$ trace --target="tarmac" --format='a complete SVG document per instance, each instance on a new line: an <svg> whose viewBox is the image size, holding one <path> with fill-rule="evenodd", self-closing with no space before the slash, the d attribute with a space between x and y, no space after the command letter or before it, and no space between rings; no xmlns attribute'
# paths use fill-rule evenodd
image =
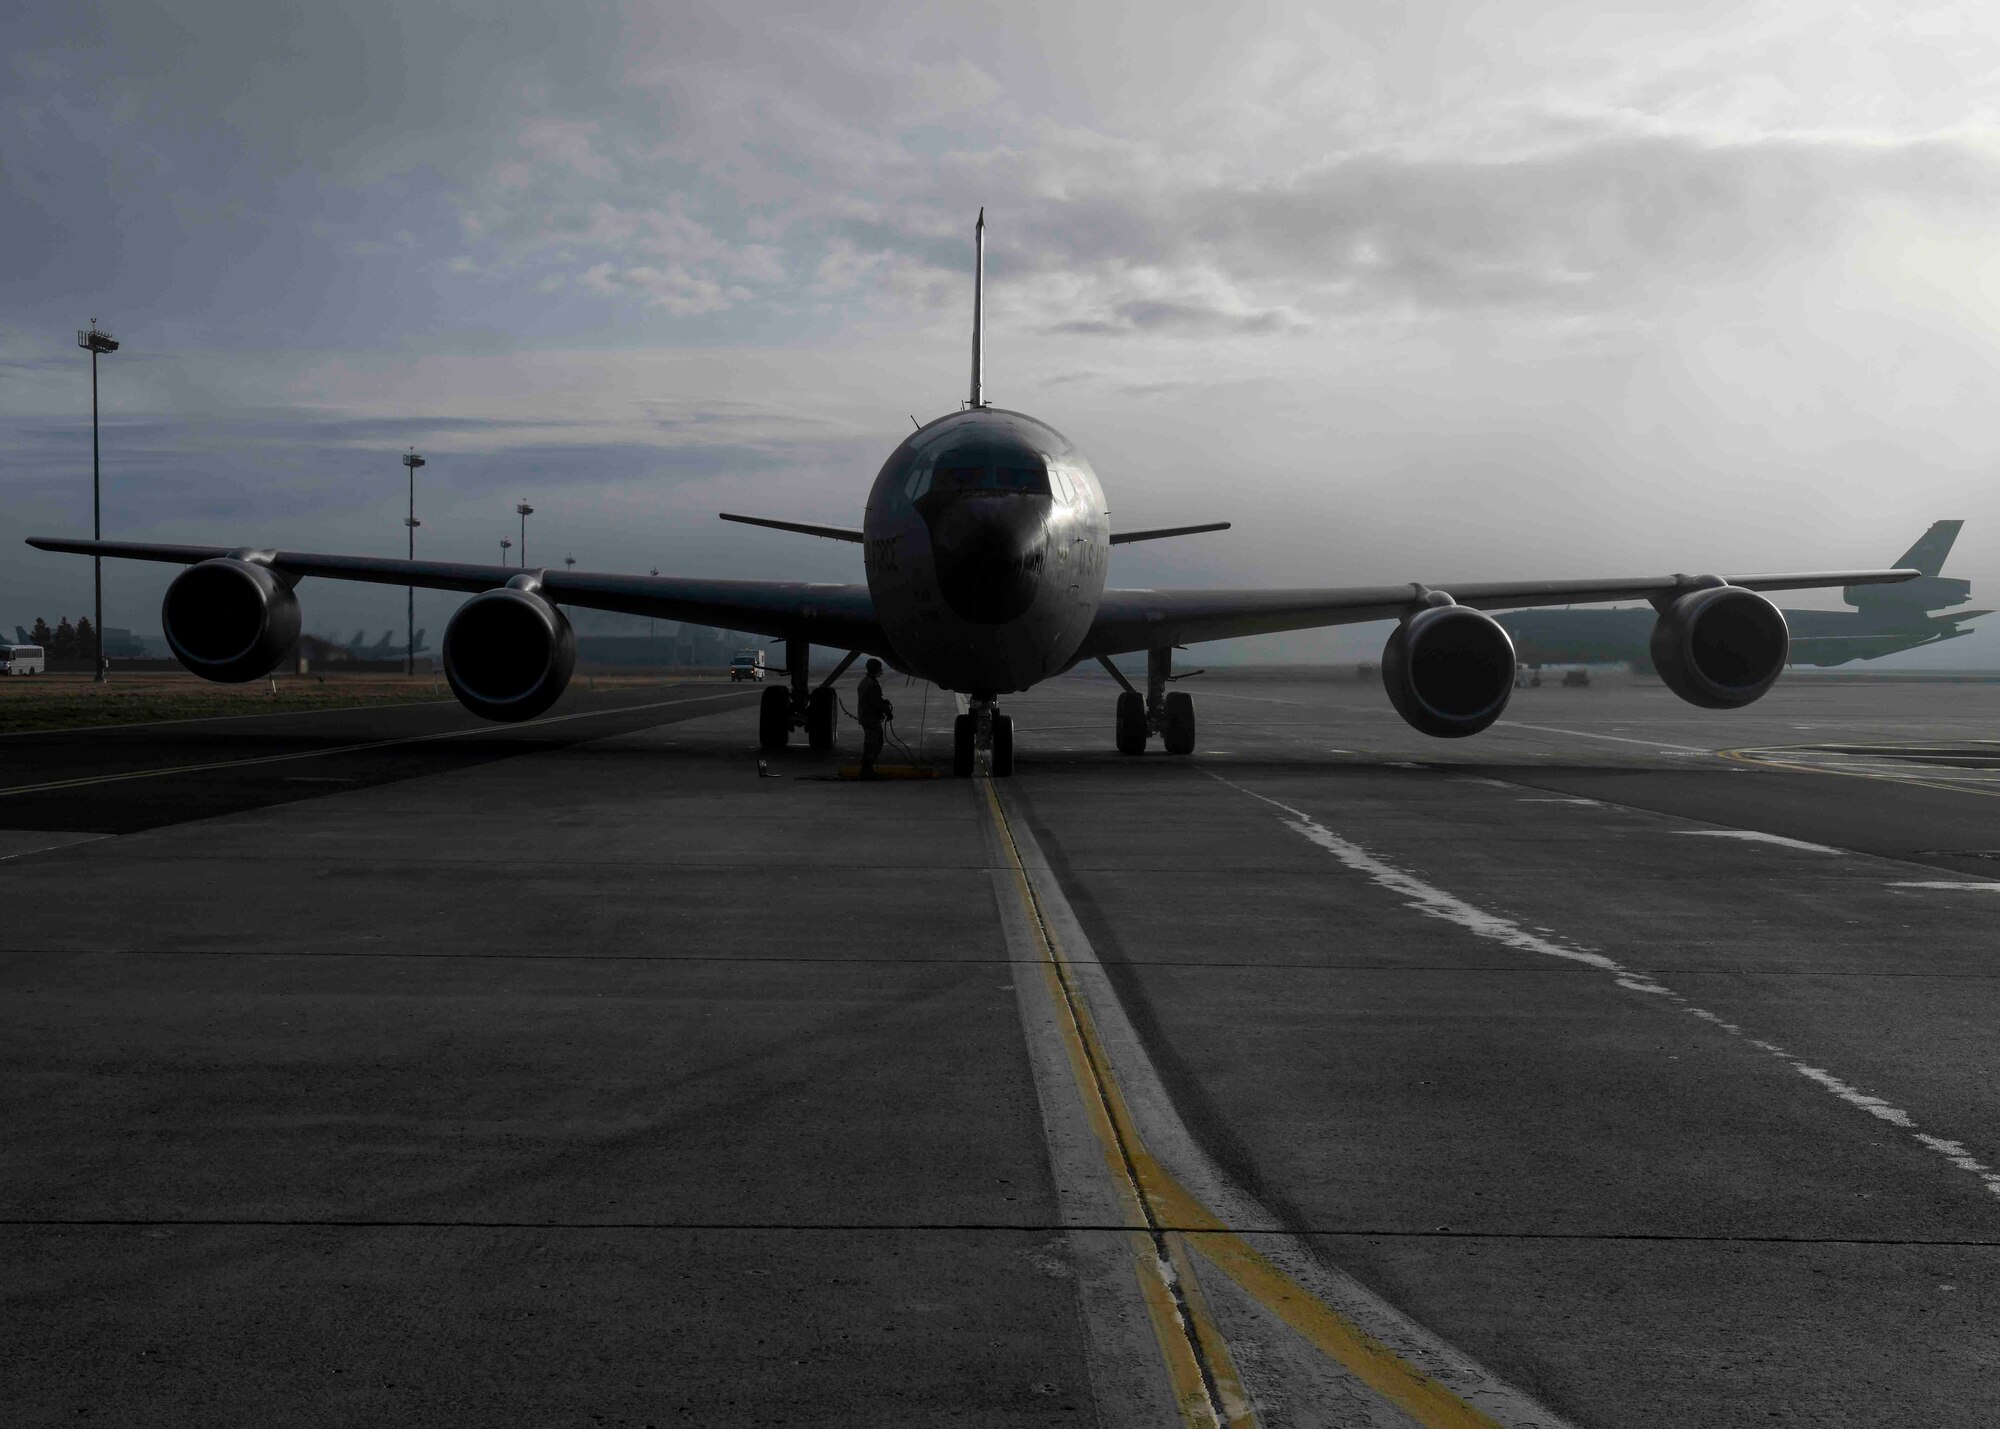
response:
<svg viewBox="0 0 2000 1429"><path fill-rule="evenodd" d="M1440 743L1406 729L1374 682L1195 678L1199 753L1118 757L1109 680L1077 675L1015 698L1016 778L843 781L858 732L830 754L755 750L755 691L696 684L570 695L540 722L494 728L445 703L0 737L1 1246L0 1424L1133 1425L1984 1425L2000 1394L2000 1112L1992 1030L2000 1019L2000 684L1787 680L1748 711L1701 712L1647 682L1525 689L1486 735ZM948 764L949 695L891 684L908 765Z"/></svg>

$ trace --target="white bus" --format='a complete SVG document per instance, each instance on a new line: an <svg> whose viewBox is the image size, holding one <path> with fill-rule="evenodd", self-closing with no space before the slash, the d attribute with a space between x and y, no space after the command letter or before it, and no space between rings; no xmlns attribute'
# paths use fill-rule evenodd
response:
<svg viewBox="0 0 2000 1429"><path fill-rule="evenodd" d="M46 661L43 647L32 645L0 645L0 676L40 674L46 672Z"/></svg>

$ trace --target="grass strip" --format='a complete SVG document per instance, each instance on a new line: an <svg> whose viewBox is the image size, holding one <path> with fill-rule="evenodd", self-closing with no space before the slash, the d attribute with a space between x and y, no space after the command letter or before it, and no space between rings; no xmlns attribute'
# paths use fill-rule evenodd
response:
<svg viewBox="0 0 2000 1429"><path fill-rule="evenodd" d="M432 702L451 697L428 681L356 684L279 681L274 691L269 681L237 686L188 685L162 688L158 682L129 686L66 687L52 684L29 690L25 680L0 683L0 733L51 731L96 726L229 716L289 713L378 705Z"/></svg>

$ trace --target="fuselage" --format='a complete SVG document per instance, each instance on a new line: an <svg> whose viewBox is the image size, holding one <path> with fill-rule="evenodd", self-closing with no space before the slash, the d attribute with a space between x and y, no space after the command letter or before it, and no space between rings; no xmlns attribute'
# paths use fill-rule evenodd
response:
<svg viewBox="0 0 2000 1429"><path fill-rule="evenodd" d="M1083 455L1058 431L1021 413L982 406L940 418L912 433L891 453L873 484L863 522L866 577L878 617L903 668L946 689L981 697L1022 690L1069 667L1090 627L1104 589L1111 532L1102 488Z"/></svg>

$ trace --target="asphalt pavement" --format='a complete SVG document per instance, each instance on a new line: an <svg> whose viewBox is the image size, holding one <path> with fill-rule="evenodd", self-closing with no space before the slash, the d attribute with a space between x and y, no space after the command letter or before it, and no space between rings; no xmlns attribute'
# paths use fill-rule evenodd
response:
<svg viewBox="0 0 2000 1429"><path fill-rule="evenodd" d="M1373 684L1195 679L1200 753L1117 757L1108 680L1076 676L1016 699L1016 779L844 781L846 754L758 756L752 693L702 685L566 699L543 723L499 730L437 705L0 740L0 854L12 915L0 937L8 1345L0 1411L5 1423L1010 1423L1924 1425L1986 1423L2000 1387L2000 1100L1992 1085L2000 686L1789 681L1750 711L1698 712L1646 683L1526 690L1486 736L1438 743L1404 729ZM890 689L917 762L943 762L950 697Z"/></svg>

